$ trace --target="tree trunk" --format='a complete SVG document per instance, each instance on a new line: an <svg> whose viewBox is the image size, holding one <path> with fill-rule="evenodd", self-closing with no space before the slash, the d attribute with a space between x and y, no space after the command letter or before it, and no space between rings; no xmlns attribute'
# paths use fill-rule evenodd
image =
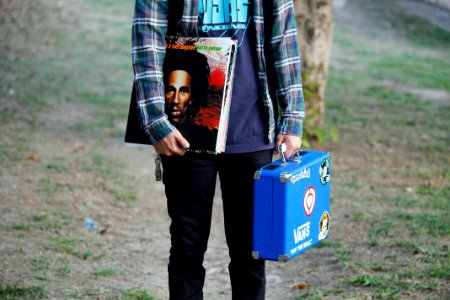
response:
<svg viewBox="0 0 450 300"><path fill-rule="evenodd" d="M305 95L305 106L306 112L305 129L307 136L314 136L314 131L323 127L323 117L325 109L324 100L324 95L326 84L332 40L333 22L333 0L294 0L300 45L303 69L303 83Z"/></svg>

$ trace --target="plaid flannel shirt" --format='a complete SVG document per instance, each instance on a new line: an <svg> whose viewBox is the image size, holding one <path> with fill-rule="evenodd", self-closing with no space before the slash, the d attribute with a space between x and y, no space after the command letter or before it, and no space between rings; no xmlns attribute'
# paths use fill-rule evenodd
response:
<svg viewBox="0 0 450 300"><path fill-rule="evenodd" d="M268 119L268 140L273 141L276 133L289 134L298 136L302 135L304 113L304 102L300 69L300 59L294 9L292 0L273 0L273 14L269 48L273 63L272 67L267 65L268 61L264 54L264 44L265 34L264 17L263 0L254 0L253 11L253 21L255 25L258 75ZM153 145L175 130L164 111L165 107L164 88L162 68L165 52L165 36L168 26L168 0L136 0L132 31L132 54L136 98L143 126ZM198 0L184 0L182 17L179 22L177 34L184 36L198 36L197 29L198 23ZM275 88L275 93L270 93L269 88L267 70L273 70L271 86ZM279 116L275 116L276 106L281 108ZM270 95L276 94L276 98Z"/></svg>

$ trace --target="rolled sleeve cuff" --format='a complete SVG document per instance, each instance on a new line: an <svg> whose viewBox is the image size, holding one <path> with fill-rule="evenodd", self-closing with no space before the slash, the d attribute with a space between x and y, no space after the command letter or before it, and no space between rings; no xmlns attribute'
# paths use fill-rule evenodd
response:
<svg viewBox="0 0 450 300"><path fill-rule="evenodd" d="M295 118L289 117L287 118L282 118L279 123L278 129L278 133L286 135L292 135L302 137L303 129L303 118Z"/></svg>
<svg viewBox="0 0 450 300"><path fill-rule="evenodd" d="M163 117L154 122L149 126L145 129L146 133L149 135L152 145L155 145L164 138L171 133L177 129L170 123L166 117Z"/></svg>

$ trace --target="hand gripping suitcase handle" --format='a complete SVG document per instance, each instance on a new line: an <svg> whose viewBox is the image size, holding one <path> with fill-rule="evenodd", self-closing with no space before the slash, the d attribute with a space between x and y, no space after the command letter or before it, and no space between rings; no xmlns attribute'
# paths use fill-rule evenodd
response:
<svg viewBox="0 0 450 300"><path fill-rule="evenodd" d="M287 160L284 154L286 150L286 145L287 144L283 143L279 145L278 150L280 154L282 161L282 165L285 165L287 162ZM287 158L290 160L299 163L301 159L300 154L301 153L297 150L294 155L294 158L290 159L291 158Z"/></svg>

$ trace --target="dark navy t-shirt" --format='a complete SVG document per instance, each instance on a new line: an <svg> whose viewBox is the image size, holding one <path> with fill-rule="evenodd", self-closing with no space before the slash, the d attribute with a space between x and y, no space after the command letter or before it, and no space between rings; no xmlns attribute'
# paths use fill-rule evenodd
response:
<svg viewBox="0 0 450 300"><path fill-rule="evenodd" d="M225 153L242 153L269 149L273 149L273 144L267 140L267 129L268 123L264 116L265 112L258 80L256 62L255 31L251 13L251 0L225 0L221 1L205 0L199 0L199 36L204 37L230 37L238 41L238 46L233 86L229 125Z"/></svg>

